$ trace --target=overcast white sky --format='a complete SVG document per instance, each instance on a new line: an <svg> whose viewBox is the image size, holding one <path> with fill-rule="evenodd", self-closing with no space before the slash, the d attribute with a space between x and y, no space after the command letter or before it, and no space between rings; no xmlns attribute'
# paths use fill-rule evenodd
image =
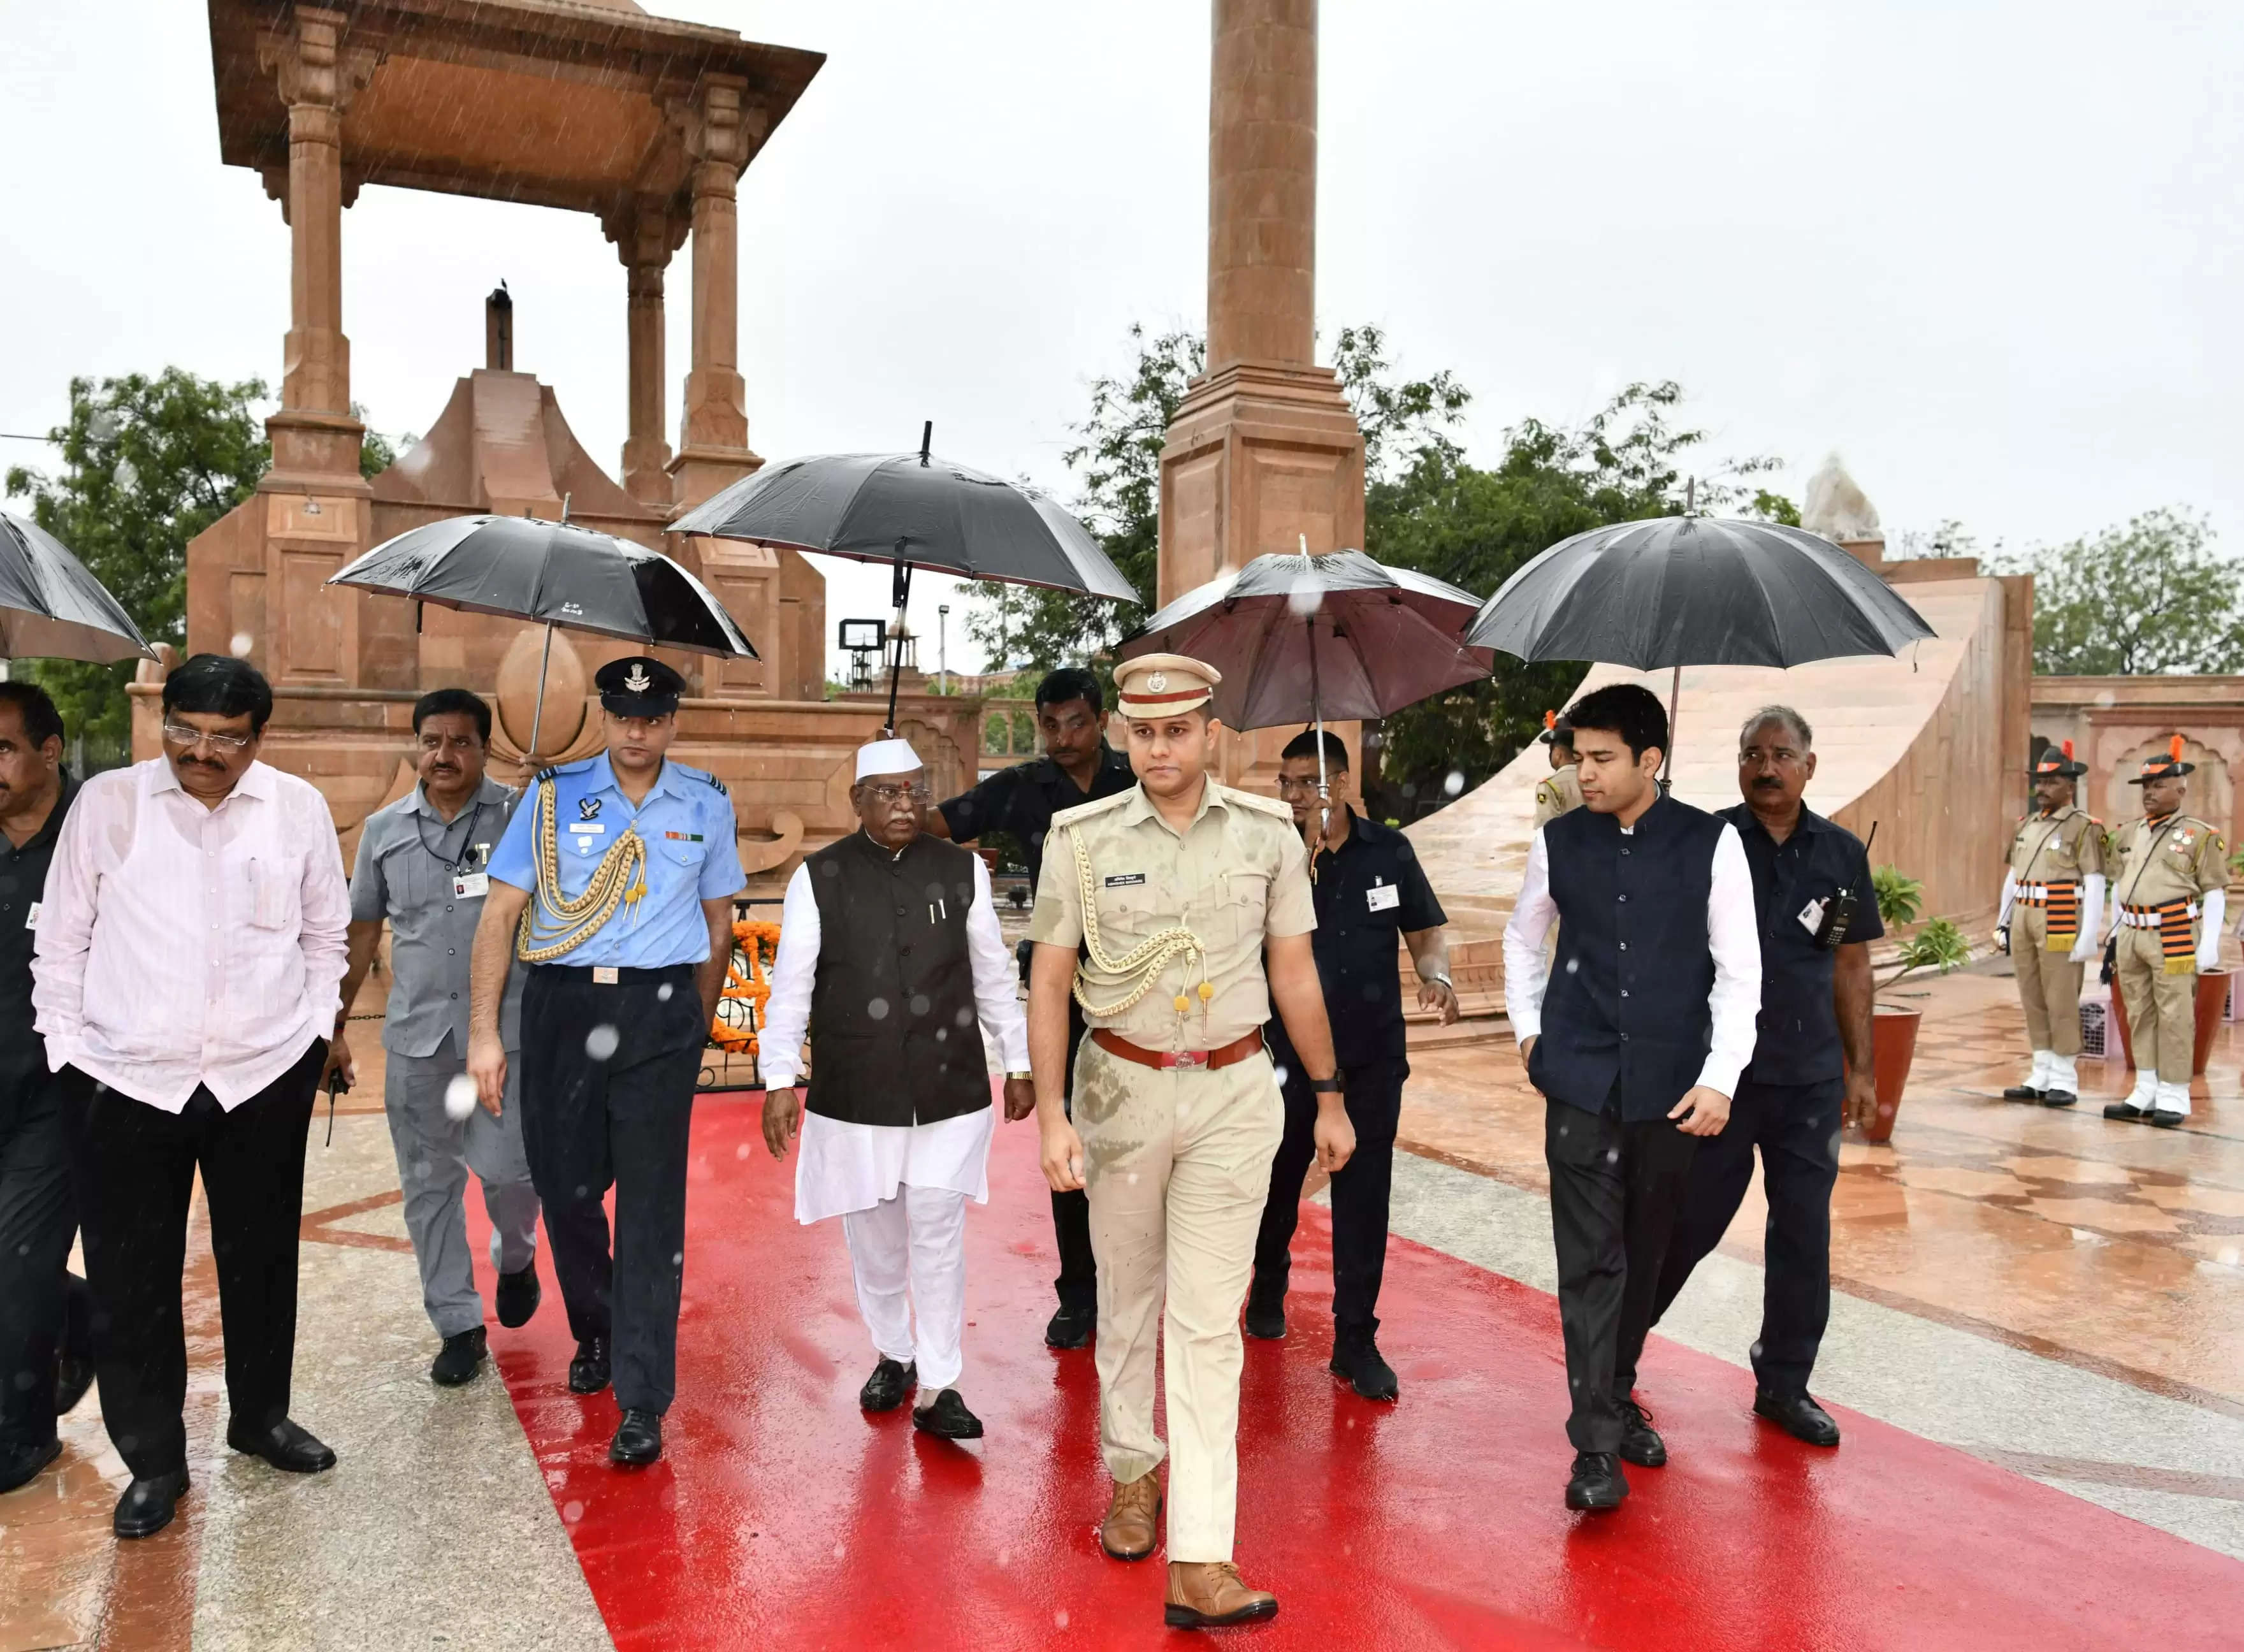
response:
<svg viewBox="0 0 2244 1652"><path fill-rule="evenodd" d="M1817 0L1758 4L1706 0L1327 0L1322 17L1320 327L1379 322L1406 369L1453 369L1476 394L1467 448L1485 459L1519 416L1576 420L1632 378L1679 378L1720 451L1781 455L1795 497L1827 450L1840 450L1896 535L1950 518L2014 545L2070 538L2162 504L2203 510L2231 552L2244 548L2243 375L2244 5L2076 4L2072 0ZM651 0L648 8L828 53L828 62L742 181L742 350L754 446L767 457L914 444L924 417L949 457L1069 491L1060 454L1092 376L1124 364L1126 326L1204 322L1207 0L1072 5L1045 0ZM69 377L181 365L211 376L278 378L287 313L287 231L253 173L219 166L205 9L191 0L0 1L0 431L40 434L63 417ZM546 379L586 448L615 468L624 430L624 274L590 217L373 187L346 216L345 311L357 396L379 429L424 430L481 352L481 296L504 275L517 298L517 365ZM887 572L829 564L828 621L885 607ZM686 253L672 266L670 433L688 356ZM936 583L921 584L913 619L932 639ZM39 458L36 446L3 442L0 462ZM977 664L959 641L954 598L951 667Z"/></svg>

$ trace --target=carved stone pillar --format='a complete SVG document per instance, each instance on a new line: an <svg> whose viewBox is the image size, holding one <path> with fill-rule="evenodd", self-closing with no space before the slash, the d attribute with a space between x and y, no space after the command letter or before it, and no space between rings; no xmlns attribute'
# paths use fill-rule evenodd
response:
<svg viewBox="0 0 2244 1652"><path fill-rule="evenodd" d="M1264 552L1361 547L1364 517L1363 445L1357 423L1331 369L1314 365L1316 63L1316 0L1213 0L1207 369L1190 387L1168 430L1161 457L1158 601L1163 603ZM1238 784L1274 766L1275 754L1294 729L1266 729L1226 742L1223 777ZM1355 725L1330 724L1353 747Z"/></svg>
<svg viewBox="0 0 2244 1652"><path fill-rule="evenodd" d="M738 370L738 279L737 179L766 135L767 113L742 108L743 83L727 77L711 77L685 118L686 146L691 162L693 265L692 365L686 378L680 451L669 463L674 502L683 509L698 504L762 464L749 448L743 380Z"/></svg>
<svg viewBox="0 0 2244 1652"><path fill-rule="evenodd" d="M666 508L673 503L665 403L665 270L677 247L683 242L687 226L653 199L639 198L605 220L605 227L627 273L627 437L622 450L623 484L632 498L652 507Z"/></svg>
<svg viewBox="0 0 2244 1652"><path fill-rule="evenodd" d="M349 344L341 327L341 215L347 200L341 142L342 115L380 59L379 42L350 36L346 12L299 4L260 40L260 64L274 77L289 112L289 156L283 206L292 233L291 326L286 338L280 410L267 420L274 458L265 485L268 490L362 489L357 471L363 426L350 414Z"/></svg>

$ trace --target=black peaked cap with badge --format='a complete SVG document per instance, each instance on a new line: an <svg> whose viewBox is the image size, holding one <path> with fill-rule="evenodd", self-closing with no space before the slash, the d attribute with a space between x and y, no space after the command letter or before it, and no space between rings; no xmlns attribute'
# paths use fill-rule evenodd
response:
<svg viewBox="0 0 2244 1652"><path fill-rule="evenodd" d="M621 717L654 718L675 714L686 686L684 677L671 667L651 656L631 656L608 662L593 674L604 710Z"/></svg>

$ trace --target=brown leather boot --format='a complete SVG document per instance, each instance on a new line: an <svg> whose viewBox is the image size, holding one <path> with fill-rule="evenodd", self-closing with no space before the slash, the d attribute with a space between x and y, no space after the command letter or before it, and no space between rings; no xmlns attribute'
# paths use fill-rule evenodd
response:
<svg viewBox="0 0 2244 1652"><path fill-rule="evenodd" d="M1274 1594L1247 1587L1233 1562L1173 1562L1169 1563L1165 1622L1169 1628L1194 1628L1264 1621L1276 1616L1279 1603Z"/></svg>
<svg viewBox="0 0 2244 1652"><path fill-rule="evenodd" d="M1150 1472L1133 1481L1115 1484L1110 1507L1101 1527L1100 1541L1105 1554L1115 1559L1132 1561L1149 1557L1156 1546L1156 1521L1163 1500L1157 1473Z"/></svg>

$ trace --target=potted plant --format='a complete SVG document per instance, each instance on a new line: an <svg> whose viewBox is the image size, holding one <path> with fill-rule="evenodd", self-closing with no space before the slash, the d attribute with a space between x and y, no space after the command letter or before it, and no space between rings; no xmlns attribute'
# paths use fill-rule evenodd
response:
<svg viewBox="0 0 2244 1652"><path fill-rule="evenodd" d="M1889 1141L1912 1062L1923 1012L1914 1008L1877 1001L1874 1006L1872 1034L1876 1106L1873 1118L1862 1125L1865 1138L1876 1143ZM1937 916L1926 921L1902 944L1889 975L1876 984L1882 992L1911 974L1930 969L1943 976L1970 961L1971 951L1965 936L1950 919ZM1873 871L1873 886L1882 924L1889 931L1917 923L1923 903L1922 884L1888 864Z"/></svg>

